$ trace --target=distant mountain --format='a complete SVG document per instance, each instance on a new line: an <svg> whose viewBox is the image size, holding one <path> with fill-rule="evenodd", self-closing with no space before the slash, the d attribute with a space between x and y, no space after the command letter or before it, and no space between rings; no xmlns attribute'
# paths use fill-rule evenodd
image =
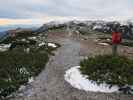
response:
<svg viewBox="0 0 133 100"><path fill-rule="evenodd" d="M0 36L2 36L8 32L10 33L10 32L6 30L13 30L20 29L25 30L25 29L27 30L28 29L32 31L33 32L38 33L45 32L50 29L58 29L62 28L64 29L68 29L81 32L84 33L84 32L88 33L90 31L95 31L102 32L106 34L111 34L112 30L117 27L121 32L123 34L123 38L133 39L133 22L132 20L124 21L111 21L95 20L68 20L70 21L61 22L57 21L53 21L48 23L43 24L42 26L38 25L16 25L4 26L0 26ZM13 32L15 32L14 30Z"/></svg>
<svg viewBox="0 0 133 100"><path fill-rule="evenodd" d="M19 24L21 25L10 25L0 26L0 37L2 37L7 34L7 31L11 30L20 29L18 28L23 29L29 29L34 30L39 29L37 28L41 25L23 25Z"/></svg>
<svg viewBox="0 0 133 100"><path fill-rule="evenodd" d="M80 32L84 32L88 33L90 29L90 31L95 31L102 32L106 34L111 34L112 32L113 31L117 29L118 30L122 33L123 37L123 38L132 39L133 39L133 22L132 20L122 21L111 21L95 20L96 21L92 20L94 21L88 20L81 21L79 20L73 20L66 22L62 23L58 22L53 22L47 23L42 26L38 29L38 32L43 32L49 30L47 29L61 28L63 27L67 29L68 28L72 30L78 31Z"/></svg>
<svg viewBox="0 0 133 100"><path fill-rule="evenodd" d="M46 23L41 26L41 27L36 30L36 32L40 33L43 32L47 31L48 29L52 29L63 28L67 26L67 24L62 22L58 22L56 21L54 22L53 20L52 22Z"/></svg>
<svg viewBox="0 0 133 100"><path fill-rule="evenodd" d="M93 25L90 26L92 26L92 30L94 30L100 32L106 33L109 34L113 31L117 31L116 30L122 33L123 38L132 39L133 39L133 22L128 22L130 21L123 23L117 21L113 21L111 22L105 22L99 23L95 22L91 24Z"/></svg>
<svg viewBox="0 0 133 100"><path fill-rule="evenodd" d="M36 28L40 26L34 25L23 25L19 24L21 25L10 25L0 26L0 32L1 32L13 29L20 28Z"/></svg>

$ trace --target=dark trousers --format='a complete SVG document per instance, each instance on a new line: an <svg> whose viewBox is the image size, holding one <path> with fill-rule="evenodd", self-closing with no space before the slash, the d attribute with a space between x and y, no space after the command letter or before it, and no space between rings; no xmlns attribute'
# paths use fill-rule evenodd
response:
<svg viewBox="0 0 133 100"><path fill-rule="evenodd" d="M112 47L112 53L114 56L117 55L117 50L118 46L117 48L118 44L113 44Z"/></svg>

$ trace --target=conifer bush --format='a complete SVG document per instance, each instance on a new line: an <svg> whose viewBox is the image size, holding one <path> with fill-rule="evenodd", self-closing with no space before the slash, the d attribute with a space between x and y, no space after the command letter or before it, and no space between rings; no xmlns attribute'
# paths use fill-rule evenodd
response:
<svg viewBox="0 0 133 100"><path fill-rule="evenodd" d="M20 86L28 82L28 81L30 77L38 75L41 71L43 69L44 69L46 62L47 64L48 59L48 55L49 54L36 52L32 53L28 53L16 51L7 51L5 52L1 52L0 55L0 99L1 99L7 96L13 92L15 92Z"/></svg>
<svg viewBox="0 0 133 100"><path fill-rule="evenodd" d="M120 87L120 91L123 87L128 86L126 87L133 85L133 60L125 57L124 56L120 56L104 55L97 55L99 56L92 57L88 57L88 58L81 61L80 64L81 68L80 66L81 73L88 76L88 79L94 81L98 83L96 84L106 83L110 85L110 87L113 85L118 85ZM131 88L130 88L128 92L131 91L133 92ZM122 91L124 92L124 88Z"/></svg>

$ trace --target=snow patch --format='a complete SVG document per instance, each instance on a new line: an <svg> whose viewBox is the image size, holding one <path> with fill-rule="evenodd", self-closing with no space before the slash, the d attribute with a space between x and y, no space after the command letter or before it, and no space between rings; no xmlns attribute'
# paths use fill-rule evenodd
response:
<svg viewBox="0 0 133 100"><path fill-rule="evenodd" d="M23 67L19 69L19 72L22 74L27 74L28 76L29 73L25 67Z"/></svg>
<svg viewBox="0 0 133 100"><path fill-rule="evenodd" d="M30 79L29 77L28 83L32 83L34 80L34 78L32 76Z"/></svg>
<svg viewBox="0 0 133 100"><path fill-rule="evenodd" d="M46 44L47 43L43 42L38 45L40 47Z"/></svg>
<svg viewBox="0 0 133 100"><path fill-rule="evenodd" d="M103 25L95 25L93 28L93 30L100 29L104 28L101 26Z"/></svg>
<svg viewBox="0 0 133 100"><path fill-rule="evenodd" d="M81 74L80 69L79 71L80 66L76 66L74 67L73 67L66 71L65 75L64 76L65 80L69 83L75 88L82 90L88 91L99 92L110 93L114 92L118 92L119 87L117 86L113 86L110 88L109 89L109 85L104 83L99 85L95 82L87 79L87 76Z"/></svg>
<svg viewBox="0 0 133 100"><path fill-rule="evenodd" d="M110 41L112 40L108 38L108 39L105 40Z"/></svg>
<svg viewBox="0 0 133 100"><path fill-rule="evenodd" d="M28 39L36 40L38 38L36 37L28 37Z"/></svg>
<svg viewBox="0 0 133 100"><path fill-rule="evenodd" d="M21 39L21 41L25 42L26 41L25 37L24 39Z"/></svg>
<svg viewBox="0 0 133 100"><path fill-rule="evenodd" d="M55 48L57 47L56 44L52 43L48 43L48 46ZM43 42L38 45L39 47L47 44L44 42Z"/></svg>
<svg viewBox="0 0 133 100"><path fill-rule="evenodd" d="M98 43L99 45L108 46L110 44L106 43Z"/></svg>
<svg viewBox="0 0 133 100"><path fill-rule="evenodd" d="M21 85L19 89L19 91L23 91L26 87L27 86Z"/></svg>
<svg viewBox="0 0 133 100"><path fill-rule="evenodd" d="M6 51L10 48L11 44L1 44L0 47L0 51L2 52Z"/></svg>
<svg viewBox="0 0 133 100"><path fill-rule="evenodd" d="M95 39L94 42L97 42L101 39Z"/></svg>
<svg viewBox="0 0 133 100"><path fill-rule="evenodd" d="M55 48L58 47L53 43L48 43L48 46Z"/></svg>

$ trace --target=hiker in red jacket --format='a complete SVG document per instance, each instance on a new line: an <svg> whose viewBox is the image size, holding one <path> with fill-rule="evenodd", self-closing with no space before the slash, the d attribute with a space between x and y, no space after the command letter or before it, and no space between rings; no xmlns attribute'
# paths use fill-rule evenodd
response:
<svg viewBox="0 0 133 100"><path fill-rule="evenodd" d="M118 43L119 45L122 39L122 36L120 32L119 33L118 29L112 32L112 51L113 55L117 55L117 49Z"/></svg>

